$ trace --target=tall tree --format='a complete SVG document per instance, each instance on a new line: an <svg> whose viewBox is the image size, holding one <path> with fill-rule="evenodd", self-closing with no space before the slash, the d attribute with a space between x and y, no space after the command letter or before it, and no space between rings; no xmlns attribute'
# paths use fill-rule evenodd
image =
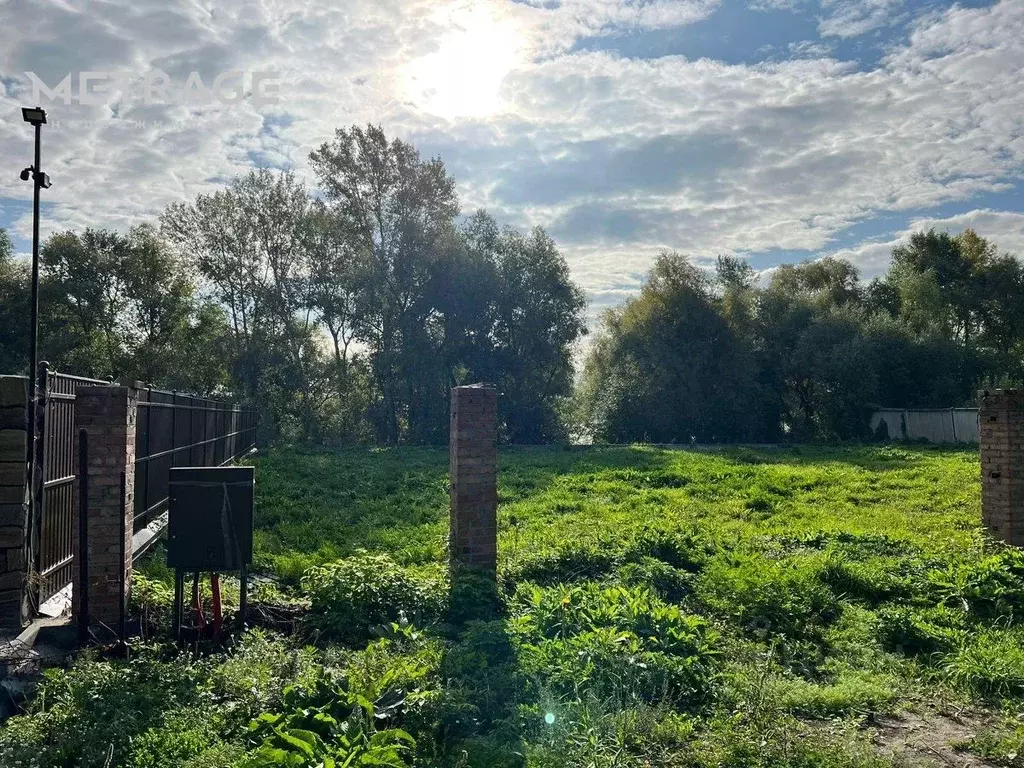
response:
<svg viewBox="0 0 1024 768"><path fill-rule="evenodd" d="M231 181L226 189L207 195L199 194L192 203L172 203L161 218L161 230L197 270L215 299L226 308L232 334L238 376L246 395L265 408L269 416L289 415L299 420L306 435L315 432L317 406L325 398L321 354L315 337L317 332L305 234L309 195L292 173L258 169Z"/></svg>
<svg viewBox="0 0 1024 768"><path fill-rule="evenodd" d="M337 129L333 141L324 143L309 156L321 188L351 239L352 249L369 254L368 280L364 284L360 320L361 338L370 348L375 379L383 397L382 437L388 442L397 442L401 434L400 419L408 416L402 393L411 361L407 352L414 347L407 340L422 339L423 322L428 315L422 298L430 281L442 234L450 230L459 209L454 183L438 157L424 162L413 146L398 139L389 140L379 127Z"/></svg>

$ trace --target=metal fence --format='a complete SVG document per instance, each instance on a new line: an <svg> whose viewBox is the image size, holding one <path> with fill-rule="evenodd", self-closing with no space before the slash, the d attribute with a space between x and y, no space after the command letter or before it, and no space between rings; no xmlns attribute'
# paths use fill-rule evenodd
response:
<svg viewBox="0 0 1024 768"><path fill-rule="evenodd" d="M890 440L925 440L932 443L975 444L979 442L978 408L918 409L886 408L877 410L872 414L869 424L871 431L877 435L885 434Z"/></svg>
<svg viewBox="0 0 1024 768"><path fill-rule="evenodd" d="M153 389L141 389L139 395L136 428L135 531L140 530L165 511L168 495L168 476L171 466L216 466L227 463L249 451L255 444L256 412L227 402ZM32 535L34 559L36 607L72 582L74 565L75 513L74 505L75 393L78 386L110 385L109 381L96 380L50 371L44 368L39 373L40 406L37 417L41 435L36 458L36 474L43 482L33 514Z"/></svg>
<svg viewBox="0 0 1024 768"><path fill-rule="evenodd" d="M75 526L74 490L75 470L75 391L78 386L107 385L111 382L53 372L43 367L40 372L38 384L40 400L37 416L40 432L36 461L39 466L35 474L42 480L41 492L37 492L31 535L35 560L34 564L37 606L72 581Z"/></svg>
<svg viewBox="0 0 1024 768"><path fill-rule="evenodd" d="M143 528L165 510L169 494L168 481L170 468L180 466L219 466L230 462L249 451L255 444L257 421L255 411L225 402L154 389L140 390L137 419L135 473L135 532Z"/></svg>

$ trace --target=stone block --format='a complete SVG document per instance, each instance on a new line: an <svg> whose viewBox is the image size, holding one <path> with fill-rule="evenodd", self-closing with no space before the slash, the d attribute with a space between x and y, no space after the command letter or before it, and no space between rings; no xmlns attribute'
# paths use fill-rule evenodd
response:
<svg viewBox="0 0 1024 768"><path fill-rule="evenodd" d="M19 429L2 429L0 432L0 460L11 461L15 461L26 455L27 447L27 431Z"/></svg>
<svg viewBox="0 0 1024 768"><path fill-rule="evenodd" d="M23 406L27 405L28 399L28 380L26 377L14 376L0 376L0 408L4 408L12 406Z"/></svg>
<svg viewBox="0 0 1024 768"><path fill-rule="evenodd" d="M23 461L8 462L0 461L0 485L13 486L21 486L25 484L27 473L27 463Z"/></svg>

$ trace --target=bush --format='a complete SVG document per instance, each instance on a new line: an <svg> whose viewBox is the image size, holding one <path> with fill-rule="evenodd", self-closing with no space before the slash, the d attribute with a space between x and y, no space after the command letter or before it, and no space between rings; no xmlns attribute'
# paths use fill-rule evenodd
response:
<svg viewBox="0 0 1024 768"><path fill-rule="evenodd" d="M523 588L516 594L515 609L518 615L509 623L519 642L524 669L560 693L577 697L585 692L628 700L650 701L669 696L695 707L708 699L716 666L714 648L715 636L703 619L683 613L677 606L666 604L649 589L587 583L583 585Z"/></svg>
<svg viewBox="0 0 1024 768"><path fill-rule="evenodd" d="M372 636L375 627L407 619L419 624L431 621L440 615L443 599L443 584L441 579L423 572L401 567L386 555L361 552L353 556L322 566L310 568L302 580L302 586L312 602L306 621L307 627L331 639L351 645L361 644Z"/></svg>
<svg viewBox="0 0 1024 768"><path fill-rule="evenodd" d="M876 605L882 601L907 594L908 590L907 586L896 579L893 574L892 563L875 558L867 562L854 560L840 550L834 549L827 553L818 577L841 598L862 601L870 605Z"/></svg>
<svg viewBox="0 0 1024 768"><path fill-rule="evenodd" d="M933 596L943 604L967 611L981 618L1017 618L1024 610L1024 551L1008 548L984 558L954 562L944 568L931 570L927 575L929 587Z"/></svg>
<svg viewBox="0 0 1024 768"><path fill-rule="evenodd" d="M831 684L815 684L799 678L779 678L771 687L771 696L781 709L799 715L826 718L857 714L880 713L890 707L897 698L897 692L886 678L862 672L853 672L839 676L839 680Z"/></svg>
<svg viewBox="0 0 1024 768"><path fill-rule="evenodd" d="M196 757L216 739L222 722L209 697L203 695L204 669L184 657L171 663L140 655L128 662L98 661L87 656L79 659L70 669L47 669L38 694L26 715L11 718L0 732L0 765L29 768L65 765L115 765L122 766L153 765L148 757L139 764L133 743L143 736L150 749L178 760Z"/></svg>
<svg viewBox="0 0 1024 768"><path fill-rule="evenodd" d="M694 576L688 572L672 566L659 559L646 556L636 562L625 563L615 572L615 580L628 587L646 587L652 590L661 598L670 602L678 602L692 592Z"/></svg>
<svg viewBox="0 0 1024 768"><path fill-rule="evenodd" d="M579 542L569 541L551 549L541 551L512 564L506 571L506 578L512 582L527 581L547 586L553 584L596 579L611 573L620 561L619 555L607 543Z"/></svg>
<svg viewBox="0 0 1024 768"><path fill-rule="evenodd" d="M514 718L519 703L531 697L531 686L520 670L519 655L502 621L470 622L460 640L446 653L442 666L442 674L448 685L459 692L459 697L466 706L459 709L457 732L467 736L489 730L493 725Z"/></svg>

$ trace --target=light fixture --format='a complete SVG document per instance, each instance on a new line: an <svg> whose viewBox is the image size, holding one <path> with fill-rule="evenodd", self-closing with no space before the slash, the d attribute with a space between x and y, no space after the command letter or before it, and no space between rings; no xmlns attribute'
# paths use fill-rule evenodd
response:
<svg viewBox="0 0 1024 768"><path fill-rule="evenodd" d="M39 125L46 124L46 111L39 107L29 108L22 107L23 120L33 125Z"/></svg>

